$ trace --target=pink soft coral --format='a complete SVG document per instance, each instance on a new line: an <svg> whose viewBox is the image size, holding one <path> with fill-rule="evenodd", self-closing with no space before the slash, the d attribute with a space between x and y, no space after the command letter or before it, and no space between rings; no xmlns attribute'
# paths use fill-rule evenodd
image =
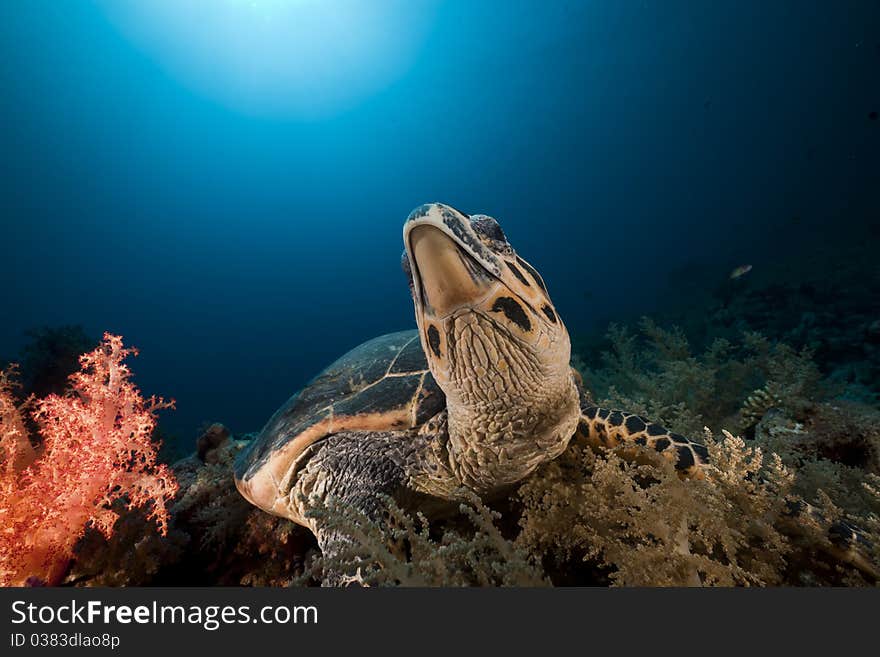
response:
<svg viewBox="0 0 880 657"><path fill-rule="evenodd" d="M147 506L163 534L167 531L168 515L165 503L177 492L177 484L168 466L157 463L156 445L151 441L157 411L174 405L154 396L146 401L130 380L131 372L122 361L137 350L123 348L122 338L108 333L97 349L80 357L81 371L71 376L71 393L64 397L51 395L37 402L33 415L44 441L35 461L23 469L13 466L30 444L19 435L23 428L6 381L0 382L0 410L5 410L0 422L0 504L0 586L21 585L32 581L56 585L65 575L75 544L90 524L109 537L117 517L110 507L115 500L123 500L129 508Z"/></svg>

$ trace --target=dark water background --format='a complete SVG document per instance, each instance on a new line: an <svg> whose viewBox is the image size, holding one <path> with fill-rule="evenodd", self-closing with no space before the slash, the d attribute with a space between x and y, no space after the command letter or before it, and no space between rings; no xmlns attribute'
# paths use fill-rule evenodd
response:
<svg viewBox="0 0 880 657"><path fill-rule="evenodd" d="M105 330L121 333L143 353L133 366L144 391L177 398L178 410L164 416L163 424L189 442L202 421L221 420L237 431L257 430L281 402L336 356L371 336L415 325L400 262L402 221L414 206L433 199L499 218L512 244L543 273L558 308L573 334L684 302L682 287L721 282L735 265L753 263L756 278L779 270L834 275L849 243L875 239L880 212L880 123L872 112L880 111L880 24L874 2L697 2L659 1L378 3L389 17L387 43L410 37L409 60L369 92L317 111L232 102L193 83L158 53L127 35L107 3L12 1L0 3L0 226L0 356L16 357L28 327L79 323L97 337ZM223 87L223 70L217 70L213 89Z"/></svg>

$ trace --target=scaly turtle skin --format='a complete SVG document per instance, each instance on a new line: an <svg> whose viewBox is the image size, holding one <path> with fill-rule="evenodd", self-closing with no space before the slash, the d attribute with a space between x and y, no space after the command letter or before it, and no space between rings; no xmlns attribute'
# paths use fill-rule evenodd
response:
<svg viewBox="0 0 880 657"><path fill-rule="evenodd" d="M703 446L636 415L594 407L580 385L580 377L570 366L570 338L539 273L513 250L496 220L484 215L468 216L448 206L436 203L418 207L405 221L403 266L409 278L418 330L380 336L346 353L277 411L235 465L235 481L241 494L258 507L311 528L326 555L338 551L349 539L307 514L315 504L331 498L380 520L384 511L378 493L388 494L404 505L456 499L463 488L485 497L519 482L544 463L561 455L576 432L594 446L612 447L624 442L655 449L673 461L683 476L701 476L708 454ZM328 582L343 581L339 573Z"/></svg>

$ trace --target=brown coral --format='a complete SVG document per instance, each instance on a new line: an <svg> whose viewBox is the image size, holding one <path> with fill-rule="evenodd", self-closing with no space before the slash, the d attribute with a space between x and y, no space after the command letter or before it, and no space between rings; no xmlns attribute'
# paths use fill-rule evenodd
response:
<svg viewBox="0 0 880 657"><path fill-rule="evenodd" d="M493 511L474 495L461 491L467 502L459 506L460 516L432 525L422 513L410 514L387 497L388 517L382 522L375 521L349 507L330 502L315 508L309 514L322 517L327 528L345 533L352 539L348 548L317 560L312 565L312 571L319 579L323 570L343 574L343 581L368 586L546 586L550 581L522 548L505 537L498 525L501 515Z"/></svg>
<svg viewBox="0 0 880 657"><path fill-rule="evenodd" d="M567 572L577 560L592 562L599 577L617 585L690 585L779 584L787 549L787 539L773 526L773 519L785 513L783 497L790 483L789 475L779 462L770 461L770 476L763 481L754 476L764 463L762 454L729 435L721 445L708 444L714 464L704 481L681 481L672 465L655 453L646 451L638 464L625 461L614 452L598 455L584 445L572 445L564 456L550 464L519 489L524 508L520 523L523 529L516 542L531 553L545 555L545 562L555 571Z"/></svg>

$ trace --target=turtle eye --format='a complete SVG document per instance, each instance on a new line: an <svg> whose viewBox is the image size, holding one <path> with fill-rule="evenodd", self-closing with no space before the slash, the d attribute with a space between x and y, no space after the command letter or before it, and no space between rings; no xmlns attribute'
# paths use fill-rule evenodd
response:
<svg viewBox="0 0 880 657"><path fill-rule="evenodd" d="M476 232L492 240L506 243L507 239L503 231L497 221L492 217L485 215L471 215L471 222L472 226Z"/></svg>

